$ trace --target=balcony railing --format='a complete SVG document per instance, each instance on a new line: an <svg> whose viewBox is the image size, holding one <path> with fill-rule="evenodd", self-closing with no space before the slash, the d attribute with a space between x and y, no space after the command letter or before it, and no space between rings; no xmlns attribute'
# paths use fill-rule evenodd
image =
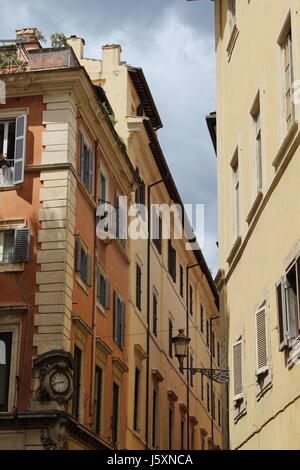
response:
<svg viewBox="0 0 300 470"><path fill-rule="evenodd" d="M8 40L4 39L0 39L0 73L16 73L25 71L28 63L28 55L26 50L23 44L25 40L19 39Z"/></svg>

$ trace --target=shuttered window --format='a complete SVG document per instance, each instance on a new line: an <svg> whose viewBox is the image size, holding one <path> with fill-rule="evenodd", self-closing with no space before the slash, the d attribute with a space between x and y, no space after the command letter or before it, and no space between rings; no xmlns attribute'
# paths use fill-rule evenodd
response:
<svg viewBox="0 0 300 470"><path fill-rule="evenodd" d="M290 128L295 116L295 109L293 101L293 92L292 87L294 79L293 64L292 41L292 34L290 29L282 46L284 58L284 64L285 86L284 94L285 98L285 110L287 126L288 130Z"/></svg>
<svg viewBox="0 0 300 470"><path fill-rule="evenodd" d="M112 417L111 421L112 433L112 444L116 449L118 446L119 424L119 386L114 382L113 381L112 400Z"/></svg>
<svg viewBox="0 0 300 470"><path fill-rule="evenodd" d="M153 333L156 337L157 335L157 327L158 317L158 313L157 308L158 310L158 303L157 296L154 292L153 297Z"/></svg>
<svg viewBox="0 0 300 470"><path fill-rule="evenodd" d="M172 357L173 357L172 341L173 333L173 324L171 319L169 319L169 356Z"/></svg>
<svg viewBox="0 0 300 470"><path fill-rule="evenodd" d="M200 304L200 330L202 334L204 331L204 308L202 304Z"/></svg>
<svg viewBox="0 0 300 470"><path fill-rule="evenodd" d="M152 207L152 238L153 242L157 249L160 255L162 252L162 220L161 216L159 216L156 209L154 205Z"/></svg>
<svg viewBox="0 0 300 470"><path fill-rule="evenodd" d="M193 289L192 285L190 285L189 290L190 290L189 303L189 311L190 315L193 315Z"/></svg>
<svg viewBox="0 0 300 470"><path fill-rule="evenodd" d="M23 115L16 118L16 130L15 141L14 176L14 184L18 184L23 182L24 180L25 155L26 149L27 120L27 115Z"/></svg>
<svg viewBox="0 0 300 470"><path fill-rule="evenodd" d="M99 267L97 267L97 299L100 304L106 309L110 309L110 282L104 275L101 271Z"/></svg>
<svg viewBox="0 0 300 470"><path fill-rule="evenodd" d="M136 304L137 308L141 311L142 307L141 305L142 291L142 273L141 268L138 263L137 265L136 263Z"/></svg>
<svg viewBox="0 0 300 470"><path fill-rule="evenodd" d="M233 345L233 378L234 400L237 400L243 397L243 364L242 359L243 361L242 352L242 336L240 339L236 341Z"/></svg>
<svg viewBox="0 0 300 470"><path fill-rule="evenodd" d="M83 134L80 132L80 175L81 179L90 192L93 192L94 178L95 155L91 147L87 144Z"/></svg>
<svg viewBox="0 0 300 470"><path fill-rule="evenodd" d="M91 286L91 278L92 262L91 257L83 246L82 244L79 236L77 236L76 239L75 249L76 249L75 265L76 271L78 274L80 278L86 285Z"/></svg>
<svg viewBox="0 0 300 470"><path fill-rule="evenodd" d="M180 295L183 299L184 295L184 271L182 265L180 265Z"/></svg>
<svg viewBox="0 0 300 470"><path fill-rule="evenodd" d="M171 240L168 240L168 270L174 282L176 282L176 252L175 248L173 248Z"/></svg>
<svg viewBox="0 0 300 470"><path fill-rule="evenodd" d="M99 435L101 430L101 423L102 401L102 370L100 367L96 366L95 371L95 379L94 400L93 421L93 429L95 433Z"/></svg>
<svg viewBox="0 0 300 470"><path fill-rule="evenodd" d="M114 320L113 324L114 334L114 339L116 343L119 347L123 349L125 344L124 340L125 326L125 304L121 299L117 293L118 292L114 291Z"/></svg>
<svg viewBox="0 0 300 470"><path fill-rule="evenodd" d="M30 228L21 228L19 229L9 229L0 231L0 263L16 263L27 262L29 261L30 239Z"/></svg>
<svg viewBox="0 0 300 470"><path fill-rule="evenodd" d="M140 394L140 375L141 375L140 371L137 367L135 370L135 379L134 398L134 410L133 429L138 432L139 418L139 414Z"/></svg>
<svg viewBox="0 0 300 470"><path fill-rule="evenodd" d="M81 385L81 378L82 356L82 352L75 344L74 351L74 370L73 375L74 379L74 389L72 405L72 415L76 417L77 418L79 418L80 412L80 407Z"/></svg>
<svg viewBox="0 0 300 470"><path fill-rule="evenodd" d="M267 330L266 313L265 306L257 311L255 315L256 333L256 369L258 374L265 372L268 368L268 355L267 334Z"/></svg>

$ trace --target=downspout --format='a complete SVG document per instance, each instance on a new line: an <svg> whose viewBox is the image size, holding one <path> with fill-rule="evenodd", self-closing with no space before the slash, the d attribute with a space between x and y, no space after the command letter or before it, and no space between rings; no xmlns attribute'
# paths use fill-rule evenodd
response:
<svg viewBox="0 0 300 470"><path fill-rule="evenodd" d="M93 277L92 281L93 297L93 307L92 309L93 313L92 320L92 328L93 332L92 336L91 369L91 379L90 402L90 408L91 428L92 430L93 424L93 416L94 396L95 376L96 354L96 295L97 291L95 283L96 283L96 262L97 244L96 229L97 223L97 219L96 210L94 210L94 238L93 261ZM95 181L95 174L94 176L94 198L96 201L97 191ZM97 153L97 146L96 144L95 160ZM96 169L96 163L95 166Z"/></svg>
<svg viewBox="0 0 300 470"><path fill-rule="evenodd" d="M146 399L145 422L145 432L146 450L150 449L149 448L149 396L150 374L150 285L151 263L150 248L151 250L151 215L152 217L150 198L151 192L151 188L165 181L166 180L162 179L148 186L147 191L147 215L148 219L147 254L147 345L146 380Z"/></svg>

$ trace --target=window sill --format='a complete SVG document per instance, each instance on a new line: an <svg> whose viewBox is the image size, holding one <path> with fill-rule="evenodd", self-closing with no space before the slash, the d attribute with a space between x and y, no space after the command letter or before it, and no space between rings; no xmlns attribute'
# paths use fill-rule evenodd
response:
<svg viewBox="0 0 300 470"><path fill-rule="evenodd" d="M102 306L102 304L100 304L97 300L96 305L96 306L99 311L103 316L107 318L108 317L108 313L107 310L110 310Z"/></svg>
<svg viewBox="0 0 300 470"><path fill-rule="evenodd" d="M80 275L76 274L76 280L77 282L84 291L87 296L89 292L88 290L88 287L82 280L79 276Z"/></svg>
<svg viewBox="0 0 300 470"><path fill-rule="evenodd" d="M228 54L228 63L231 59L231 57L237 40L239 33L239 31L236 25L235 24L231 33L230 37L226 50Z"/></svg>
<svg viewBox="0 0 300 470"><path fill-rule="evenodd" d="M241 418L247 414L246 403L244 399L242 399L242 404L241 402L239 406L237 406L236 401L234 405L235 411L234 420L234 424L238 424L237 423Z"/></svg>
<svg viewBox="0 0 300 470"><path fill-rule="evenodd" d="M20 185L18 183L17 185L7 186L0 186L0 192L9 191L15 190L19 189Z"/></svg>
<svg viewBox="0 0 300 470"><path fill-rule="evenodd" d="M24 271L24 263L20 263L16 264L12 263L0 263L0 273L7 272L19 272Z"/></svg>
<svg viewBox="0 0 300 470"><path fill-rule="evenodd" d="M289 350L288 361L288 367L291 368L295 365L299 364L300 362L300 337L298 337L291 345Z"/></svg>
<svg viewBox="0 0 300 470"><path fill-rule="evenodd" d="M250 225L256 213L263 198L263 194L262 191L259 191L253 203L246 219L246 222Z"/></svg>
<svg viewBox="0 0 300 470"><path fill-rule="evenodd" d="M257 379L256 396L257 401L260 401L264 396L272 387L273 386L272 381L272 376L270 370L267 370L264 374L256 375Z"/></svg>
<svg viewBox="0 0 300 470"><path fill-rule="evenodd" d="M291 147L293 142L298 130L298 121L295 120L291 126L288 132L279 149L275 158L271 164L275 167L275 171L277 171L280 165L285 158L290 152L288 152L289 149L292 150Z"/></svg>
<svg viewBox="0 0 300 470"><path fill-rule="evenodd" d="M234 244L226 261L230 266L240 246L242 241L241 236L238 236Z"/></svg>

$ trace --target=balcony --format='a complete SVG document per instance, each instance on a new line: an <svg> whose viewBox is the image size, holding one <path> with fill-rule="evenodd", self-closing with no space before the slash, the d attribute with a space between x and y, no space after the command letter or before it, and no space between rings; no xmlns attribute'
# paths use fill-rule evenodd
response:
<svg viewBox="0 0 300 470"><path fill-rule="evenodd" d="M20 39L6 40L0 39L0 74L17 73L26 71L27 67L28 59L28 54L26 49L24 45L24 40Z"/></svg>

